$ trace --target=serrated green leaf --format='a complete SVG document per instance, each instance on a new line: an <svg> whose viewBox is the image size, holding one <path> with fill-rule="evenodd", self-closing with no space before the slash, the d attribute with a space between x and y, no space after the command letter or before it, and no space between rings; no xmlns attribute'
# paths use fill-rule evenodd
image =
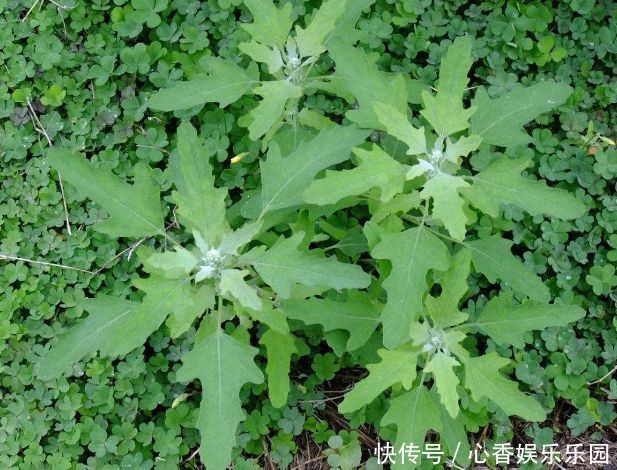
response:
<svg viewBox="0 0 617 470"><path fill-rule="evenodd" d="M276 408L281 408L286 404L290 388L290 379L289 381L291 355L297 353L296 342L296 338L289 333L283 334L271 329L269 329L262 337L259 342L266 347L267 357L266 373L268 384L268 396L272 405Z"/></svg>
<svg viewBox="0 0 617 470"><path fill-rule="evenodd" d="M288 100L302 97L302 88L294 84L287 80L262 82L262 85L255 89L254 93L259 95L263 98L254 109L249 112L250 123L248 127L249 131L249 137L253 140L257 140L269 131L277 121L280 121L285 110L285 106Z"/></svg>
<svg viewBox="0 0 617 470"><path fill-rule="evenodd" d="M265 378L253 361L258 349L239 342L219 329L199 343L182 358L183 366L176 372L176 379L181 382L187 382L195 378L199 379L202 385L202 398L197 423L201 438L200 454L202 462L211 470L225 470L231 461L231 453L236 441L236 432L238 425L245 417L239 395L241 388L247 383L261 384Z"/></svg>
<svg viewBox="0 0 617 470"><path fill-rule="evenodd" d="M390 349L394 349L404 342L408 337L411 324L423 310L423 298L428 288L426 281L426 274L432 269L444 271L448 268L448 253L446 245L440 240L422 227L414 227L403 232L383 235L380 242L372 251L373 257L379 259L389 259L392 264L392 269L383 286L388 295L387 303L382 314L384 337L384 345Z"/></svg>
<svg viewBox="0 0 617 470"><path fill-rule="evenodd" d="M471 39L467 36L457 37L442 59L439 74L439 82L436 95L432 95L428 90L422 93L424 108L421 113L433 127L440 137L444 138L469 127L469 119L476 109L472 106L466 110L463 106L463 96L469 80L467 76L473 62L471 54Z"/></svg>
<svg viewBox="0 0 617 470"><path fill-rule="evenodd" d="M428 430L441 431L441 420L438 406L424 385L420 385L412 390L398 396L390 401L390 407L383 417L380 424L384 426L394 424L397 428L394 449L399 449L405 444L414 444L423 448ZM408 460L404 462L399 458L400 454L396 454L396 462L391 468L408 468L413 465Z"/></svg>
<svg viewBox="0 0 617 470"><path fill-rule="evenodd" d="M325 44L328 37L334 29L336 24L339 19L347 9L347 0L326 0L321 5L312 18L308 26L304 29L296 25L296 41L300 55L300 57L305 57L318 56L326 50Z"/></svg>
<svg viewBox="0 0 617 470"><path fill-rule="evenodd" d="M165 234L158 186L151 178L149 169L144 164L138 164L134 171L135 176L133 185L128 184L108 170L93 167L85 157L78 153L63 149L49 149L48 157L49 162L62 176L62 178L105 209L109 213L109 218L94 225L96 230L114 237L145 237Z"/></svg>
<svg viewBox="0 0 617 470"><path fill-rule="evenodd" d="M292 10L292 5L286 2L281 8L277 8L271 0L244 0L244 4L249 10L253 16L254 21L249 24L241 24L241 27L247 31L252 37L256 41L272 47L278 47L281 51L286 44L287 38L292 27L293 22L291 18Z"/></svg>
<svg viewBox="0 0 617 470"><path fill-rule="evenodd" d="M381 192L381 201L386 202L396 194L402 192L405 181L405 168L377 146L372 146L370 150L359 148L354 149L354 153L358 158L358 166L350 170L336 171L327 171L324 177L313 182L310 187L305 190L303 196L305 201L311 204L323 205L334 204L347 197L361 195L373 188L379 188Z"/></svg>
<svg viewBox="0 0 617 470"><path fill-rule="evenodd" d="M364 128L380 129L382 126L374 110L375 104L380 103L390 105L405 116L407 111L407 95L404 78L400 75L389 75L380 71L374 63L369 59L364 51L350 46L338 41L329 46L329 51L336 64L334 79L358 100L359 108L346 113L347 118ZM362 77L361 81L357 77Z"/></svg>
<svg viewBox="0 0 617 470"><path fill-rule="evenodd" d="M466 320L467 314L461 313L458 308L461 300L469 288L467 281L471 267L471 249L464 247L451 258L450 267L441 277L437 277L436 281L441 287L441 294L435 298L428 294L425 300L427 312L434 323L442 328L446 328L461 323Z"/></svg>
<svg viewBox="0 0 617 470"><path fill-rule="evenodd" d="M238 301L243 306L255 310L260 310L262 306L262 302L254 288L247 284L244 278L249 274L249 270L229 269L223 269L221 273L219 286L222 294L225 295L230 296Z"/></svg>
<svg viewBox="0 0 617 470"><path fill-rule="evenodd" d="M457 390L459 380L454 370L460 363L451 356L443 352L436 352L427 363L424 370L433 374L434 379L439 395L441 402L451 416L455 418L459 411L459 407L458 403L459 397Z"/></svg>
<svg viewBox="0 0 617 470"><path fill-rule="evenodd" d="M171 338L177 338L186 332L197 318L208 310L210 310L214 307L216 290L212 285L203 284L198 286L192 286L186 297L179 299L177 306L169 315L165 323L169 330L169 334Z"/></svg>
<svg viewBox="0 0 617 470"><path fill-rule="evenodd" d="M203 57L200 61L206 70L207 76L200 75L188 81L176 82L168 88L159 90L151 96L148 104L151 109L167 112L186 109L209 103L217 103L224 108L252 90L254 86L258 84L258 77L229 60L225 60L218 57Z"/></svg>
<svg viewBox="0 0 617 470"><path fill-rule="evenodd" d="M501 345L512 345L518 348L523 348L525 341L525 333L534 330L542 330L546 328L557 326L565 326L584 317L585 311L576 305L543 304L527 303L515 305L512 301L512 293L507 292L493 298L485 305L478 318L471 326L475 326Z"/></svg>
<svg viewBox="0 0 617 470"><path fill-rule="evenodd" d="M532 180L522 177L521 173L529 166L530 161L527 157L514 160L507 158L501 158L479 173L472 177L472 186L460 192L477 208L494 217L498 216L501 204L511 204L520 207L532 215L545 215L557 217L563 219L574 219L582 216L586 210L584 204L566 190L548 187L544 182Z"/></svg>
<svg viewBox="0 0 617 470"><path fill-rule="evenodd" d="M541 114L557 107L565 102L572 92L572 88L565 84L549 80L526 87L519 87L498 98L491 99L484 88L478 88L472 103L478 109L471 119L471 132L482 137L484 143L504 147L513 147L530 143L533 139L524 131L523 126Z"/></svg>
<svg viewBox="0 0 617 470"><path fill-rule="evenodd" d="M241 51L251 57L254 61L266 64L268 68L268 73L273 74L277 72L282 68L284 64L281 53L278 49L253 41L239 43L238 47Z"/></svg>
<svg viewBox="0 0 617 470"><path fill-rule="evenodd" d="M171 193L177 205L177 213L182 224L200 234L210 247L217 246L222 236L229 229L226 219L226 207L225 200L228 190L216 188L212 168L209 159L211 155L204 147L197 134L197 130L186 120L178 127L178 153L172 156L170 163L172 178L177 190Z"/></svg>
<svg viewBox="0 0 617 470"><path fill-rule="evenodd" d="M456 141L451 141L450 138L445 139L447 143L444 155L445 159L453 163L458 164L459 157L467 157L471 152L476 150L482 142L481 136L473 135L468 136L464 136Z"/></svg>
<svg viewBox="0 0 617 470"><path fill-rule="evenodd" d="M176 247L174 251L169 251L161 253L154 253L144 260L143 265L144 269L150 273L159 275L171 279L177 279L185 277L196 267L199 261L198 258L189 251L181 247Z"/></svg>
<svg viewBox="0 0 617 470"><path fill-rule="evenodd" d="M344 41L348 44L354 44L362 33L355 28L358 21L364 10L368 9L371 5L375 3L375 0L354 0L352 1L348 1L344 12L337 22L336 27L330 33L326 39L324 44L329 45L330 42L334 42L338 40Z"/></svg>
<svg viewBox="0 0 617 470"><path fill-rule="evenodd" d="M375 364L369 364L367 368L369 372L368 376L355 384L353 389L345 395L344 400L339 404L338 409L340 413L351 413L370 403L374 400L384 391L396 384L400 383L406 389L410 389L416 376L417 358L417 351L391 350L380 349L377 352L382 361Z"/></svg>
<svg viewBox="0 0 617 470"><path fill-rule="evenodd" d="M546 302L550 300L550 293L548 288L536 274L526 268L520 260L511 253L512 241L504 239L497 234L486 238L465 242L472 251L472 262L476 271L483 274L493 284L498 278L515 290L535 300Z"/></svg>
<svg viewBox="0 0 617 470"><path fill-rule="evenodd" d="M391 135L408 145L407 154L412 155L426 154L427 150L426 139L423 127L419 128L414 128L408 120L407 115L391 105L382 103L378 103L374 105L374 112L383 129Z"/></svg>
<svg viewBox="0 0 617 470"><path fill-rule="evenodd" d="M433 198L433 203L432 216L441 221L452 237L460 242L465 238L466 230L467 218L464 211L465 202L459 193L459 189L469 187L469 184L461 177L452 175L445 173L438 173L429 178L420 194L423 199Z"/></svg>
<svg viewBox="0 0 617 470"><path fill-rule="evenodd" d="M333 257L321 257L309 252L303 252L298 249L304 237L304 233L298 233L288 238L280 238L274 246L266 250L261 247L255 249L240 258L241 263L251 264L267 283L283 298L290 298L294 284L299 284L309 287L318 287L338 289L365 288L370 284L371 277L358 266L339 262Z"/></svg>
<svg viewBox="0 0 617 470"><path fill-rule="evenodd" d="M360 292L350 292L348 299L344 301L336 301L329 299L310 298L305 300L293 299L282 302L281 309L287 317L298 320L308 325L317 324L321 325L325 331L344 330L348 332L349 336L346 347L347 351L353 351L366 344L373 333L380 323L379 319L380 307L375 304L371 295Z"/></svg>
<svg viewBox="0 0 617 470"><path fill-rule="evenodd" d="M322 170L348 159L352 148L362 143L368 135L367 131L354 128L338 126L332 129L323 130L314 138L308 142L303 142L288 156L282 156L276 144L271 145L267 160L260 163L262 179L261 202L262 214L280 209L303 205L302 192L309 187L317 173Z"/></svg>
<svg viewBox="0 0 617 470"><path fill-rule="evenodd" d="M470 392L473 400L478 401L485 397L493 402L509 415L516 415L528 421L542 421L546 419L546 414L539 403L531 397L519 391L517 383L504 377L498 370L511 363L509 359L500 357L497 353L493 352L486 355L473 358L462 355L458 356L465 368L465 386Z"/></svg>

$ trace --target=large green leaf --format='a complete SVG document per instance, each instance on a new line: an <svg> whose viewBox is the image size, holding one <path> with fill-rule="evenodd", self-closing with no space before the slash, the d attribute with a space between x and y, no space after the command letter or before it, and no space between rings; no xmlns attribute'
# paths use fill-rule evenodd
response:
<svg viewBox="0 0 617 470"><path fill-rule="evenodd" d="M405 389L410 389L416 376L417 352L398 350L389 351L389 350L382 349L377 351L382 361L375 364L369 364L367 368L369 372L368 376L355 384L353 389L345 395L344 399L339 405L338 409L340 413L350 413L359 409L364 406L369 404L374 400L384 391L396 384L401 383Z"/></svg>
<svg viewBox="0 0 617 470"><path fill-rule="evenodd" d="M353 351L366 344L379 324L379 314L381 309L374 301L370 294L359 292L350 292L348 299L341 301L326 299L311 298L306 300L292 299L282 302L281 309L287 317L301 321L307 325L318 324L322 326L325 331L344 330L349 333L346 350Z"/></svg>
<svg viewBox="0 0 617 470"><path fill-rule="evenodd" d="M176 379L181 382L187 382L195 378L199 379L202 385L202 398L197 423L201 438L200 455L202 461L209 470L225 470L231 461L231 452L236 442L236 432L238 425L245 417L239 395L242 386L248 382L258 384L263 382L264 376L254 362L254 358L259 350L236 340L219 329L204 339L182 358L183 366L176 372Z"/></svg>
<svg viewBox="0 0 617 470"><path fill-rule="evenodd" d="M442 431L442 423L438 406L429 392L424 385L420 385L410 391L398 396L390 401L390 407L381 420L381 426L393 424L397 427L396 439L394 447L397 451L405 444L414 444L422 449L424 446L426 435L429 430ZM411 468L415 467L408 458L404 460L405 456L397 453L395 463L391 468Z"/></svg>
<svg viewBox="0 0 617 470"><path fill-rule="evenodd" d="M211 155L204 147L194 127L187 121L181 124L178 129L178 151L170 160L171 173L176 189L172 194L177 206L177 212L181 222L190 229L195 230L205 239L210 247L217 246L225 232L229 230L226 220L226 207L225 200L228 190L215 188L215 181L209 159Z"/></svg>
<svg viewBox="0 0 617 470"><path fill-rule="evenodd" d="M266 372L268 384L268 396L272 405L276 408L281 408L286 404L290 388L290 362L292 354L299 352L296 346L296 338L289 333L283 334L269 328L260 340L260 344L266 346L267 358Z"/></svg>
<svg viewBox="0 0 617 470"><path fill-rule="evenodd" d="M530 165L530 161L527 157L514 160L507 158L500 158L484 170L472 177L472 186L461 190L462 194L477 208L494 217L498 216L501 204L513 204L523 209L533 215L543 214L564 219L573 219L583 216L585 209L584 204L566 190L548 187L544 182L521 177L521 172Z"/></svg>
<svg viewBox="0 0 617 470"><path fill-rule="evenodd" d="M334 204L347 197L360 195L373 188L377 188L381 190L380 198L384 203L391 199L394 195L402 192L405 180L405 168L377 146L372 146L370 151L360 148L353 149L358 159L358 166L350 170L336 171L327 171L324 177L313 182L303 195L305 201L311 204L323 205Z"/></svg>
<svg viewBox="0 0 617 470"><path fill-rule="evenodd" d="M302 196L304 190L309 187L317 173L322 170L348 159L352 148L360 144L365 140L369 132L351 127L344 127L338 126L332 129L323 130L314 138L308 142L302 142L290 155L282 156L279 147L271 144L267 159L260 164L262 179L261 202L262 214L279 209L294 207L304 204Z"/></svg>
<svg viewBox="0 0 617 470"><path fill-rule="evenodd" d="M358 109L351 110L346 113L346 117L361 127L378 129L383 128L374 110L375 104L380 103L390 105L405 116L407 111L407 95L404 78L400 75L389 75L379 70L362 49L352 47L339 41L329 46L329 51L336 64L334 79L358 100L359 105Z"/></svg>
<svg viewBox="0 0 617 470"><path fill-rule="evenodd" d="M49 163L62 174L62 178L105 209L109 213L109 218L95 225L95 229L114 237L145 237L160 234L165 234L158 186L150 175L149 169L144 164L138 164L134 171L135 176L133 185L128 184L109 170L92 166L88 160L80 154L68 150L52 148L48 154Z"/></svg>
<svg viewBox="0 0 617 470"><path fill-rule="evenodd" d="M249 24L244 24L240 23L242 28L246 30L252 37L256 41L266 45L276 47L282 50L286 44L287 38L292 27L292 5L286 2L281 8L277 8L271 0L244 0L244 4L250 11L253 16L254 21Z"/></svg>
<svg viewBox="0 0 617 470"><path fill-rule="evenodd" d="M451 356L443 352L436 352L427 363L424 370L433 374L434 379L439 395L441 402L451 416L456 417L459 411L458 401L459 397L457 390L459 380L454 370L460 363Z"/></svg>
<svg viewBox="0 0 617 470"><path fill-rule="evenodd" d="M328 46L330 42L334 42L338 40L342 40L349 44L353 44L358 40L362 33L355 28L356 24L363 12L363 10L367 10L376 0L355 0L346 2L346 7L344 12L337 22L334 30L329 33L324 43Z"/></svg>
<svg viewBox="0 0 617 470"><path fill-rule="evenodd" d="M573 305L545 304L527 303L515 305L512 301L512 293L504 293L490 300L482 310L476 322L467 325L477 327L498 343L504 345L512 345L518 348L524 347L526 333L533 330L540 330L555 326L564 326L581 318L585 315L585 311L580 307Z"/></svg>
<svg viewBox="0 0 617 470"><path fill-rule="evenodd" d="M325 44L327 39L334 29L339 19L347 9L347 0L325 0L313 16L310 22L306 28L296 27L296 41L300 55L300 57L318 56L326 50Z"/></svg>
<svg viewBox="0 0 617 470"><path fill-rule="evenodd" d="M187 81L175 83L168 88L162 89L151 96L148 104L153 110L172 111L186 109L207 103L218 103L221 107L225 107L234 102L244 95L250 92L258 83L258 76L248 70L242 68L230 60L222 59L218 57L203 57L200 61L208 75L200 75Z"/></svg>
<svg viewBox="0 0 617 470"><path fill-rule="evenodd" d="M504 377L498 370L510 364L510 359L500 357L497 353L493 352L486 355L472 358L462 354L458 356L465 368L465 386L470 392L473 400L478 401L485 397L493 402L509 415L516 415L528 421L542 421L546 418L546 414L539 403L531 397L519 391L517 383Z"/></svg>
<svg viewBox="0 0 617 470"><path fill-rule="evenodd" d="M433 199L433 205L432 216L441 221L452 237L460 242L465 238L466 230L467 218L464 211L465 202L459 193L459 189L468 187L470 185L461 177L439 172L428 179L424 185L423 189L420 194L423 199Z"/></svg>
<svg viewBox="0 0 617 470"><path fill-rule="evenodd" d="M384 341L384 345L390 349L396 348L408 338L411 324L423 310L423 298L428 288L426 280L427 273L432 269L444 271L448 268L448 253L447 248L443 242L422 227L415 227L400 233L383 235L380 242L372 251L373 257L379 259L389 259L392 264L392 270L383 285L388 295L387 303L382 314Z"/></svg>
<svg viewBox="0 0 617 470"><path fill-rule="evenodd" d="M469 119L475 110L474 106L466 110L463 106L463 96L469 80L467 76L473 62L471 54L471 39L467 36L457 37L442 59L439 74L439 81L436 95L432 95L428 90L422 93L424 108L421 113L433 127L440 137L444 138L469 127Z"/></svg>
<svg viewBox="0 0 617 470"><path fill-rule="evenodd" d="M266 250L262 247L258 247L240 258L241 263L251 264L263 279L267 283L283 298L287 298L291 296L293 285L298 284L313 287L333 288L338 290L352 288L366 288L370 283L371 277L358 266L339 262L333 257L322 257L310 252L303 252L298 249L303 239L303 233L298 233L286 239L282 238L273 246Z"/></svg>
<svg viewBox="0 0 617 470"><path fill-rule="evenodd" d="M557 83L552 80L547 80L528 87L519 87L498 98L490 98L486 90L482 87L478 88L472 103L478 109L471 119L471 127L472 133L480 135L485 143L503 147L511 147L528 144L533 139L524 131L523 126L542 113L549 111L564 103L572 92L572 88L563 83Z"/></svg>
<svg viewBox="0 0 617 470"><path fill-rule="evenodd" d="M486 238L465 242L472 251L472 260L475 270L485 275L488 280L493 283L499 279L516 291L526 295L535 300L546 302L550 300L550 293L548 288L537 275L525 267L521 261L511 253L512 241L504 239L497 234Z"/></svg>

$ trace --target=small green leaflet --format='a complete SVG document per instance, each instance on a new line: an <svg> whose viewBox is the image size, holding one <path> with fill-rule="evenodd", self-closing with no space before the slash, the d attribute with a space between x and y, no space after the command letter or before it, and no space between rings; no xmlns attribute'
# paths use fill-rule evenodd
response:
<svg viewBox="0 0 617 470"><path fill-rule="evenodd" d="M253 361L258 350L237 340L217 329L217 331L204 339L182 358L183 366L176 372L176 379L181 382L188 382L197 377L202 385L202 397L197 424L201 438L200 454L202 462L211 470L225 470L231 461L231 453L236 441L236 432L238 425L245 417L239 395L242 386L247 383L261 384L265 378Z"/></svg>
<svg viewBox="0 0 617 470"><path fill-rule="evenodd" d="M244 4L250 11L254 19L253 23L247 24L240 23L242 28L248 32L254 40L263 44L283 50L293 23L291 16L293 6L289 3L284 4L280 9L275 7L274 3L270 0L244 0Z"/></svg>
<svg viewBox="0 0 617 470"><path fill-rule="evenodd" d="M486 238L466 242L466 246L472 249L472 260L475 270L485 275L488 280L493 283L499 279L516 291L525 295L534 300L547 303L550 299L550 293L548 288L537 275L527 269L520 260L511 253L512 241L504 239L496 234Z"/></svg>
<svg viewBox="0 0 617 470"><path fill-rule="evenodd" d="M153 253L146 258L143 262L144 270L149 273L172 279L179 279L188 276L197 265L199 261L198 258L189 251L181 247L177 247L172 251L168 251L160 253Z"/></svg>
<svg viewBox="0 0 617 470"><path fill-rule="evenodd" d="M374 107L374 111L381 125L381 128L408 146L406 154L411 155L427 154L427 149L426 139L423 126L419 129L412 126L407 117L406 113L401 113L400 110L389 104L377 103Z"/></svg>
<svg viewBox="0 0 617 470"><path fill-rule="evenodd" d="M314 181L309 188L305 190L303 196L305 201L310 204L325 205L334 204L347 197L361 195L373 188L381 188L381 201L386 202L391 199L394 195L402 192L405 180L405 167L399 163L378 147L373 145L370 150L355 148L354 153L358 158L358 166L351 170L335 171L326 171L325 177Z"/></svg>
<svg viewBox="0 0 617 470"><path fill-rule="evenodd" d="M563 219L573 219L581 217L585 211L585 205L566 190L548 187L544 182L532 180L522 177L521 173L529 166L530 161L527 157L514 160L507 158L501 158L493 163L487 168L471 178L473 185L460 191L474 206L492 216L497 218L501 204L512 204L520 207L532 215L542 214Z"/></svg>
<svg viewBox="0 0 617 470"><path fill-rule="evenodd" d="M305 57L318 56L326 50L325 44L326 40L335 27L335 25L341 16L347 9L347 0L325 0L320 7L315 13L308 26L304 29L296 25L296 41L298 48L300 57Z"/></svg>
<svg viewBox="0 0 617 470"><path fill-rule="evenodd" d="M148 104L152 109L162 111L174 111L190 108L207 103L215 102L224 108L252 90L258 83L259 78L255 71L245 70L229 60L225 60L218 57L202 57L200 63L208 74L200 75L190 80L176 83L168 88L159 90L151 96Z"/></svg>
<svg viewBox="0 0 617 470"><path fill-rule="evenodd" d="M138 164L134 170L135 177L133 185L128 184L109 170L93 167L85 157L69 150L51 148L48 154L49 163L61 174L64 180L72 185L106 210L109 214L109 218L95 225L95 229L114 237L133 237L137 238L165 234L160 200L159 189L151 177L149 169L144 164Z"/></svg>
<svg viewBox="0 0 617 470"><path fill-rule="evenodd" d="M381 308L375 304L371 295L361 292L350 292L348 298L344 301L338 301L327 299L310 298L306 300L292 299L281 302L281 309L287 317L297 320L309 325L318 324L322 326L324 331L345 330L350 334L345 348L349 351L353 351L366 344L373 333L380 323L379 316Z"/></svg>
<svg viewBox="0 0 617 470"><path fill-rule="evenodd" d="M435 298L428 294L425 300L426 312L435 324L442 328L449 327L461 323L466 320L467 314L461 313L458 309L461 300L465 294L469 289L467 282L469 276L471 265L471 250L465 247L460 250L452 257L449 269L441 276L434 279L441 287L441 294Z"/></svg>
<svg viewBox="0 0 617 470"><path fill-rule="evenodd" d="M287 298L291 296L293 285L299 284L311 287L320 287L337 289L364 288L370 284L372 278L359 267L354 265L341 263L332 257L328 258L318 256L310 252L303 252L298 250L304 235L300 232L286 239L282 238L273 246L266 250L262 247L255 248L240 258L241 263L251 264L264 280L283 298Z"/></svg>
<svg viewBox="0 0 617 470"><path fill-rule="evenodd" d="M290 155L282 156L277 145L272 144L268 153L268 158L260 164L262 179L261 202L262 214L279 209L295 207L303 204L302 193L313 181L317 173L322 170L348 159L352 148L364 142L370 132L356 128L338 126L332 129L323 130L314 138L308 142L302 142Z"/></svg>
<svg viewBox="0 0 617 470"><path fill-rule="evenodd" d="M177 212L182 223L190 230L196 230L207 242L209 246L217 246L223 235L229 229L226 219L226 209L225 200L228 190L215 188L215 182L212 172L212 167L209 161L210 155L203 146L194 127L188 122L183 122L178 129L178 152L170 158L170 167L173 181L176 187L172 195L177 205Z"/></svg>
<svg viewBox="0 0 617 470"><path fill-rule="evenodd" d="M471 54L471 39L466 36L456 38L452 45L447 50L446 55L442 58L439 75L439 82L436 95L432 95L428 90L422 93L424 108L421 113L427 120L442 139L446 137L469 127L469 120L476 108L472 106L468 109L463 108L463 96L469 80L467 76L473 62Z"/></svg>
<svg viewBox="0 0 617 470"><path fill-rule="evenodd" d="M485 397L492 401L509 415L516 415L528 421L542 421L546 420L546 414L539 403L531 397L526 395L518 390L517 383L505 378L498 370L511 363L509 359L500 357L497 353L493 352L483 356L472 358L458 355L465 368L465 387L470 390L473 401L478 401Z"/></svg>
<svg viewBox="0 0 617 470"><path fill-rule="evenodd" d="M231 269L225 269L220 272L221 274L219 286L222 294L237 300L242 306L255 310L260 310L262 306L262 303L255 289L246 283L245 279L243 278L250 274L248 270Z"/></svg>
<svg viewBox="0 0 617 470"><path fill-rule="evenodd" d="M472 103L477 109L471 119L471 132L482 137L484 143L503 147L513 147L530 143L533 139L524 131L523 126L541 114L556 108L565 102L572 92L572 88L565 84L547 80L528 87L519 87L498 98L491 99L483 87L478 88Z"/></svg>
<svg viewBox="0 0 617 470"><path fill-rule="evenodd" d="M432 214L435 218L440 220L453 238L459 241L465 240L467 218L464 211L465 202L459 193L459 189L469 187L469 184L461 177L440 172L434 175L427 180L420 195L424 199L433 198L433 207Z"/></svg>
<svg viewBox="0 0 617 470"><path fill-rule="evenodd" d="M364 406L369 404L374 400L384 391L396 384L401 383L405 389L410 389L416 376L416 368L418 352L401 350L395 350L391 351L382 349L377 351L381 359L381 362L366 366L369 372L368 376L355 384L353 389L345 395L344 400L339 404L338 409L340 413L350 413L359 409Z"/></svg>
<svg viewBox="0 0 617 470"><path fill-rule="evenodd" d="M284 64L281 53L277 48L273 48L263 44L253 41L239 43L238 47L241 51L251 57L254 61L266 64L268 67L268 71L270 74L274 74L282 68Z"/></svg>
<svg viewBox="0 0 617 470"><path fill-rule="evenodd" d="M420 446L424 444L427 432L433 430L439 432L443 429L438 405L424 385L420 385L411 391L403 393L390 401L390 407L381 420L381 426L393 424L397 426L395 449L400 449L403 444L413 443ZM404 462L400 459L396 459L396 463L391 468L408 468L413 467L410 461Z"/></svg>
<svg viewBox="0 0 617 470"><path fill-rule="evenodd" d="M370 60L362 49L355 48L338 41L329 46L329 51L336 64L335 79L358 100L360 108L346 112L346 117L363 128L378 129L382 127L374 109L375 103L383 103L396 109L404 116L407 112L407 93L403 77L398 74L392 76L380 71L374 63ZM357 77L362 77L361 81Z"/></svg>
<svg viewBox="0 0 617 470"><path fill-rule="evenodd" d="M486 304L476 322L470 325L477 327L500 345L512 345L519 349L524 347L526 333L533 330L540 330L555 326L565 326L584 317L585 311L580 307L573 305L548 305L529 302L516 305L512 303L512 292L507 292L493 298Z"/></svg>
<svg viewBox="0 0 617 470"><path fill-rule="evenodd" d="M276 408L282 408L287 402L288 395L290 388L290 362L292 354L299 353L296 344L296 338L289 333L283 334L269 328L259 342L266 347L267 357L266 373L268 382L268 396L272 405Z"/></svg>
<svg viewBox="0 0 617 470"><path fill-rule="evenodd" d="M432 269L444 271L448 268L448 251L446 246L442 241L422 227L414 227L403 232L383 235L380 242L371 252L374 258L391 260L392 269L383 286L388 295L387 303L382 314L384 341L384 345L390 349L394 349L407 340L412 323L423 310L423 297L427 290L426 274Z"/></svg>
<svg viewBox="0 0 617 470"><path fill-rule="evenodd" d="M293 84L287 80L280 80L263 82L259 87L254 90L255 94L259 95L263 98L254 109L249 112L248 117L250 123L248 127L250 139L257 140L269 131L284 113L287 101L294 98L300 98L302 95L302 87Z"/></svg>
<svg viewBox="0 0 617 470"><path fill-rule="evenodd" d="M458 402L459 398L457 388L459 380L454 370L459 364L452 356L443 352L436 352L427 363L424 369L425 372L429 372L433 374L434 378L441 402L449 414L455 419L459 411L459 406Z"/></svg>

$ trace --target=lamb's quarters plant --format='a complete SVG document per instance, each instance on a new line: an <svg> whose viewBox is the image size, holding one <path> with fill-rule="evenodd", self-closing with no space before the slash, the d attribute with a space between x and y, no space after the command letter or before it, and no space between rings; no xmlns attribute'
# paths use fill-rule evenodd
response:
<svg viewBox="0 0 617 470"><path fill-rule="evenodd" d="M376 0L326 0L314 14L306 26L294 25L292 18L292 3L285 3L278 7L270 0L247 0L243 2L253 16L253 23L242 24L242 28L250 35L250 40L240 43L237 47L252 60L245 68L231 60L218 57L203 57L200 62L205 74L197 76L188 81L180 82L158 92L151 97L149 105L152 109L166 111L181 110L209 103L216 102L223 108L247 94L254 94L261 98L257 105L238 122L248 128L250 138L256 140L263 137L264 147L285 122L295 127L303 124L327 126L329 120L307 108L300 109L300 99L306 94L320 90L329 91L336 87L329 77L314 72L315 64L333 41L340 40L355 42L357 33L354 27L363 10L369 7Z"/></svg>

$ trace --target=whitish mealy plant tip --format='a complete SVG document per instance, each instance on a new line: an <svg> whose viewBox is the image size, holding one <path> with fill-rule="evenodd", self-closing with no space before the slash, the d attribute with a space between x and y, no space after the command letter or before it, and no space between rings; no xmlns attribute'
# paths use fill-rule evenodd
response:
<svg viewBox="0 0 617 470"><path fill-rule="evenodd" d="M227 264L227 256L217 249L215 248L211 248L206 251L201 258L199 268L195 278L195 282L199 282L205 279L212 278L219 278L221 269Z"/></svg>
<svg viewBox="0 0 617 470"><path fill-rule="evenodd" d="M442 352L449 355L449 350L446 343L442 330L430 328L428 332L427 341L423 347L423 352L433 353Z"/></svg>

